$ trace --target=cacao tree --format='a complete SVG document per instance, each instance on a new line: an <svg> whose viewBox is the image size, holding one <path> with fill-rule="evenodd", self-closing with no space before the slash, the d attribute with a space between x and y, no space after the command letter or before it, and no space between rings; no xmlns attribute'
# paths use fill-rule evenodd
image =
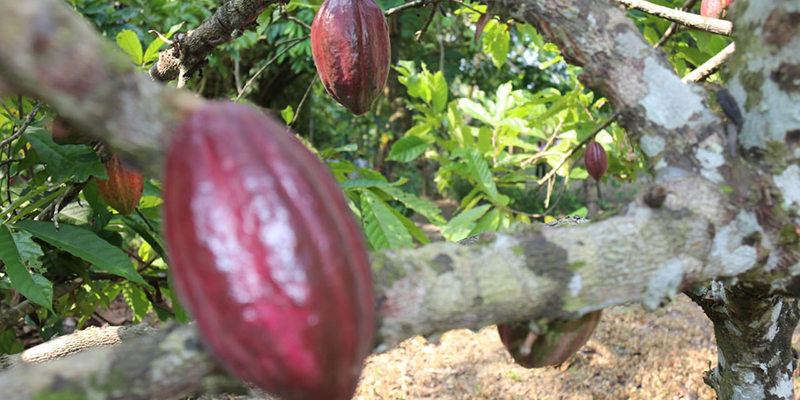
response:
<svg viewBox="0 0 800 400"><path fill-rule="evenodd" d="M497 324L514 358L533 367L559 362L587 338L604 308L632 302L654 310L682 292L699 305L714 324L719 363L704 378L721 399L794 398L793 377L797 358L790 341L800 314L797 302L800 259L800 159L798 2L696 2L609 0L384 1L366 17L351 20L380 25L380 50L352 68L362 70L353 87L331 84L347 74L330 67L315 74L336 45L317 45L311 23L321 1L232 0L219 4L209 1L0 0L0 171L4 182L0 206L0 259L2 263L0 333L1 360L0 397L10 399L87 398L168 399L201 393L240 390L242 378L290 398L313 398L333 387L338 399L350 396L367 347L382 352L413 336ZM66 331L64 320L83 328L120 295L134 314L132 320L189 321L182 298L199 322L156 329L139 326ZM579 203L568 188L589 177L609 183L633 181L639 192L615 210ZM416 195L417 181L436 183L436 191L459 199L456 215L447 221L436 206ZM394 164L386 175L347 159L357 150ZM414 211L439 228L447 241L434 243L405 215ZM14 329L22 324L37 328L37 345L23 352ZM541 224L561 215L592 216L594 222L577 224L563 218L554 230ZM249 310L246 298L270 289L280 293ZM114 179L116 168L140 169L147 178ZM241 320L241 328L224 341L219 323ZM343 366L323 387L301 384ZM261 114L273 114L298 131L297 138ZM299 331L276 328L275 314L305 317L282 319ZM112 150L123 162L109 169L100 161ZM328 340L306 327L318 324L336 332ZM250 104L213 109L209 98ZM384 98L378 97L387 61L391 65ZM249 269L246 257L260 257L267 269ZM338 90L359 92L354 102L344 101ZM372 273L366 267L366 250L356 242L364 235ZM368 1L336 1L342 8ZM358 115L336 104L326 91ZM330 175L314 157L328 162ZM312 303L304 292L316 287Z"/></svg>

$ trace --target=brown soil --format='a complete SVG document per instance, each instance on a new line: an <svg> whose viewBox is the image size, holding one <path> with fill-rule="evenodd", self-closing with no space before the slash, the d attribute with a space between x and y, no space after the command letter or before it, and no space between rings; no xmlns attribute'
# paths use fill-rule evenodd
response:
<svg viewBox="0 0 800 400"><path fill-rule="evenodd" d="M639 306L621 306L606 310L596 332L584 348L570 361L559 367L529 370L515 364L501 343L494 326L485 328L476 334L466 329L445 333L439 345L429 344L422 336L409 339L391 351L367 359L356 399L611 399L714 399L714 392L703 383L704 372L717 363L712 324L689 299L682 295L667 307L648 314Z"/></svg>

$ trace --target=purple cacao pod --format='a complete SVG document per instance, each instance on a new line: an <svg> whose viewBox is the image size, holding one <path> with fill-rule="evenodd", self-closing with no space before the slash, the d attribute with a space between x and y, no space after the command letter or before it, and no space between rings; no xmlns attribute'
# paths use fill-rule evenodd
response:
<svg viewBox="0 0 800 400"><path fill-rule="evenodd" d="M368 113L376 99L380 96L388 77L391 61L388 25L381 9L374 0L325 0L318 10L312 23L311 34L311 43L312 53L319 76L327 92L336 100L356 115Z"/></svg>
<svg viewBox="0 0 800 400"><path fill-rule="evenodd" d="M225 366L239 377L287 400L350 399L355 391L364 358L371 352L375 321L375 307L370 265L362 234L334 177L323 163L286 129L269 117L248 106L231 103L211 103L192 113L173 133L166 169L164 199L166 234L171 268L179 294L196 319L201 335Z"/></svg>
<svg viewBox="0 0 800 400"><path fill-rule="evenodd" d="M505 347L519 365L528 368L537 368L561 364L566 361L584 346L591 336L601 317L602 311L596 311L586 314L577 320L554 322L548 325L543 333L538 335L531 332L527 323L501 324L497 326L499 336Z"/></svg>
<svg viewBox="0 0 800 400"><path fill-rule="evenodd" d="M606 172L608 167L608 161L606 153L603 147L598 143L592 140L586 147L584 154L584 163L587 171L591 177L597 181L600 181L603 176Z"/></svg>

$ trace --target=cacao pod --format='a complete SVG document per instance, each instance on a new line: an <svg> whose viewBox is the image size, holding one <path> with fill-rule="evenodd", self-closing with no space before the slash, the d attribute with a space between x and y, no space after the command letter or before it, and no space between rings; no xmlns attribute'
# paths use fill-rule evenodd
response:
<svg viewBox="0 0 800 400"><path fill-rule="evenodd" d="M602 311L597 311L586 314L579 319L568 321L559 321L549 324L542 333L538 335L530 331L528 322L497 325L499 335L502 342L515 361L520 365L527 368L537 368L561 364L567 360L583 347L591 336L599 321Z"/></svg>
<svg viewBox="0 0 800 400"><path fill-rule="evenodd" d="M193 112L173 133L167 162L164 197L166 238L176 289L196 319L201 335L225 366L239 377L287 400L350 399L356 388L363 361L371 350L376 315L370 265L362 234L333 175L292 133L269 117L248 106L232 103L211 103Z"/></svg>
<svg viewBox="0 0 800 400"><path fill-rule="evenodd" d="M107 180L95 178L97 184L99 196L110 206L122 215L127 215L132 213L138 204L143 192L144 184L144 179L142 174L137 171L124 167L117 155L113 155L104 165L108 178Z"/></svg>
<svg viewBox="0 0 800 400"><path fill-rule="evenodd" d="M705 17L712 18L722 18L727 8L734 0L702 0L701 5L701 15Z"/></svg>
<svg viewBox="0 0 800 400"><path fill-rule="evenodd" d="M312 55L320 78L327 92L336 100L356 115L366 114L380 95L388 78L391 60L388 25L381 9L374 0L325 0L318 10L312 23L311 34Z"/></svg>
<svg viewBox="0 0 800 400"><path fill-rule="evenodd" d="M52 137L54 142L60 145L77 144L90 144L93 139L72 126L61 117L56 117L54 120L45 124L45 128L51 131Z"/></svg>
<svg viewBox="0 0 800 400"><path fill-rule="evenodd" d="M606 153L603 147L598 143L592 140L586 147L584 154L584 163L587 171L594 180L599 181L607 171L608 165L608 161Z"/></svg>

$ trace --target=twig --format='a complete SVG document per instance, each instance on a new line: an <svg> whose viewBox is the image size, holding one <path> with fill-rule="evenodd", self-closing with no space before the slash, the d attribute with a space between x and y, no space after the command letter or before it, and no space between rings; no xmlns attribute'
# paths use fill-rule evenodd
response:
<svg viewBox="0 0 800 400"><path fill-rule="evenodd" d="M291 128L297 120L301 109L314 84L315 84L319 76L315 74L312 80L298 105L293 117L291 121L286 128Z"/></svg>
<svg viewBox="0 0 800 400"><path fill-rule="evenodd" d="M385 16L388 17L397 12L402 11L406 9L416 7L420 7L427 3L431 2L431 0L417 0L386 10L384 13Z"/></svg>
<svg viewBox="0 0 800 400"><path fill-rule="evenodd" d="M541 218L550 214L560 202L567 189L569 181L569 176L567 176L564 183L564 186L552 206L540 214L532 214L517 210L509 208L510 207L500 206L496 205L497 208L503 210L516 214L526 216L530 218Z"/></svg>
<svg viewBox="0 0 800 400"><path fill-rule="evenodd" d="M136 213L143 219L146 225L151 231L156 232L157 232L151 224L146 216L142 213L137 205L135 208Z"/></svg>
<svg viewBox="0 0 800 400"><path fill-rule="evenodd" d="M718 70L730 57L735 51L735 43L731 43L731 44L700 66L682 78L682 82L686 83L691 82L698 82L706 78Z"/></svg>
<svg viewBox="0 0 800 400"><path fill-rule="evenodd" d="M662 46L672 35L672 34L676 32L679 25L675 22L672 22L663 35L659 40L654 46L654 48L658 48ZM681 8L682 11L687 11L691 10L694 6L698 0L687 0Z"/></svg>
<svg viewBox="0 0 800 400"><path fill-rule="evenodd" d="M10 309L1 315L0 316L0 332L3 332L15 325L23 318L37 309L38 305L29 300L25 300ZM56 299L78 288L84 281L80 278L74 280L60 285L54 288L53 299Z"/></svg>
<svg viewBox="0 0 800 400"><path fill-rule="evenodd" d="M428 19L420 30L416 32L416 38L417 42L422 43L422 37L429 27L435 16L438 10L438 7L440 3L440 0L435 2L431 8L431 12Z"/></svg>
<svg viewBox="0 0 800 400"><path fill-rule="evenodd" d="M461 6L471 10L472 11L477 13L481 13L482 12L478 10L467 4L462 1L458 0L448 0L450 1Z"/></svg>
<svg viewBox="0 0 800 400"><path fill-rule="evenodd" d="M564 158L549 172L542 178L537 182L540 185L550 179L563 165L566 162L574 155L577 150L581 148L587 143L595 137L597 133L609 126L610 124L616 120L620 113L618 112L602 124L595 129L592 134L591 134L576 146L572 148L564 154Z"/></svg>
<svg viewBox="0 0 800 400"><path fill-rule="evenodd" d="M311 37L309 35L299 38L293 39L283 43L287 43L291 41L295 41L285 48L276 55L265 64L249 79L242 90L240 91L235 100L235 102L238 102L246 91L260 74L272 63L278 58L285 53L298 44L307 39Z"/></svg>
<svg viewBox="0 0 800 400"><path fill-rule="evenodd" d="M21 126L16 132L6 139L0 141L0 147L4 147L20 137L25 131L31 123L35 120L35 116L42 104L39 101L34 107L28 115L26 119Z"/></svg>
<svg viewBox="0 0 800 400"><path fill-rule="evenodd" d="M310 31L311 30L311 26L299 19L284 12L283 17L290 21L294 22Z"/></svg>
<svg viewBox="0 0 800 400"><path fill-rule="evenodd" d="M3 165L10 164L16 162L22 161L24 159L18 158L11 158L6 160L0 161L0 167L5 166Z"/></svg>
<svg viewBox="0 0 800 400"><path fill-rule="evenodd" d="M661 6L642 0L615 0L628 7L642 11L695 29L723 35L730 36L733 26L730 21L703 17L699 15L666 7Z"/></svg>

